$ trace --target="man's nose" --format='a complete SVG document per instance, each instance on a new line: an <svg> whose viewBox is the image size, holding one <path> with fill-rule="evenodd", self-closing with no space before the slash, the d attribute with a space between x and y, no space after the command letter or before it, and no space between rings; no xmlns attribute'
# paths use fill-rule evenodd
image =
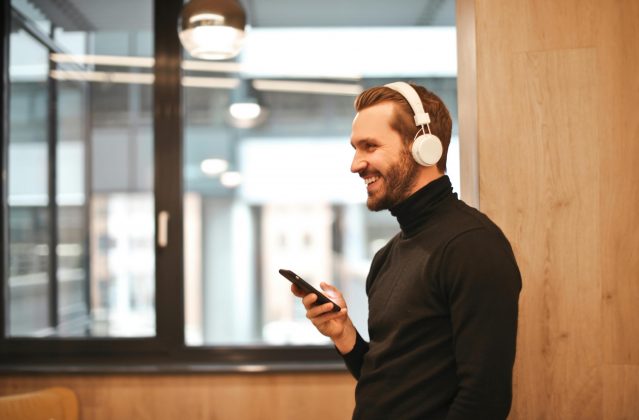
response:
<svg viewBox="0 0 639 420"><path fill-rule="evenodd" d="M354 173L359 173L366 169L367 165L367 162L356 154L355 153L351 166L351 172Z"/></svg>

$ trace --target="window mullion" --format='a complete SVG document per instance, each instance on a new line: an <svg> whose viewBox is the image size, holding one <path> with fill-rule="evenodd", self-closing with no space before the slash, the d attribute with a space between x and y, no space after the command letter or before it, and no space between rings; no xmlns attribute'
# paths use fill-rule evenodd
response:
<svg viewBox="0 0 639 420"><path fill-rule="evenodd" d="M156 254L156 309L157 335L170 350L177 350L184 345L183 261L182 156L182 105L181 82L181 47L177 32L165 29L174 27L183 4L182 0L174 0L160 4L157 0L154 12L154 40L155 56L153 101L154 105L154 142L155 146L154 165L155 176ZM167 230L168 244L160 248L157 239L159 214L166 211L169 215Z"/></svg>
<svg viewBox="0 0 639 420"><path fill-rule="evenodd" d="M49 271L48 279L49 287L49 325L57 334L57 329L59 325L59 305L58 292L59 288L57 247L59 238L58 229L57 178L57 174L58 170L57 166L58 128L58 119L57 110L58 90L57 81L51 76L52 71L56 69L56 63L50 59L48 60L49 70L49 74L47 80L47 111L48 127L47 144L48 166L48 206L47 211L48 215L49 241L48 247ZM55 28L52 24L50 36L52 39Z"/></svg>

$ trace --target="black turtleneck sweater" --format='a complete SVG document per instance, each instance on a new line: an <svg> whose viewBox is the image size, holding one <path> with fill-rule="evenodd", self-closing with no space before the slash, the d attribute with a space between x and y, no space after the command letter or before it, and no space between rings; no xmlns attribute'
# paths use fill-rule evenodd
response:
<svg viewBox="0 0 639 420"><path fill-rule="evenodd" d="M396 419L459 420L506 419L511 404L512 370L514 364L519 292L521 288L521 278L510 244L497 226L481 213L458 200L446 175L424 187L391 210L402 230L374 256L366 284L369 306L369 344L358 335L354 350L343 356L348 368L357 380L354 419Z"/></svg>

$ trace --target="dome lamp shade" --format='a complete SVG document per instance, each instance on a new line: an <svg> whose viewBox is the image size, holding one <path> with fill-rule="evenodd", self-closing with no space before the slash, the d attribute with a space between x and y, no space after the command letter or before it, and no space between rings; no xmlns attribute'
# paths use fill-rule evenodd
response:
<svg viewBox="0 0 639 420"><path fill-rule="evenodd" d="M238 55L242 47L245 34L246 18L245 10L237 0L192 0L183 7L179 27L179 36L183 46L192 57L209 60L221 60L233 58Z"/></svg>

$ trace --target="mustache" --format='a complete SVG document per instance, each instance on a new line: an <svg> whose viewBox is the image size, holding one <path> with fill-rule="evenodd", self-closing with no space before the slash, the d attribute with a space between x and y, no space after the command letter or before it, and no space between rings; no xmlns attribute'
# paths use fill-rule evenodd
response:
<svg viewBox="0 0 639 420"><path fill-rule="evenodd" d="M378 177L384 177L382 174L376 171L367 171L365 172L359 173L359 176L362 178L377 176Z"/></svg>

